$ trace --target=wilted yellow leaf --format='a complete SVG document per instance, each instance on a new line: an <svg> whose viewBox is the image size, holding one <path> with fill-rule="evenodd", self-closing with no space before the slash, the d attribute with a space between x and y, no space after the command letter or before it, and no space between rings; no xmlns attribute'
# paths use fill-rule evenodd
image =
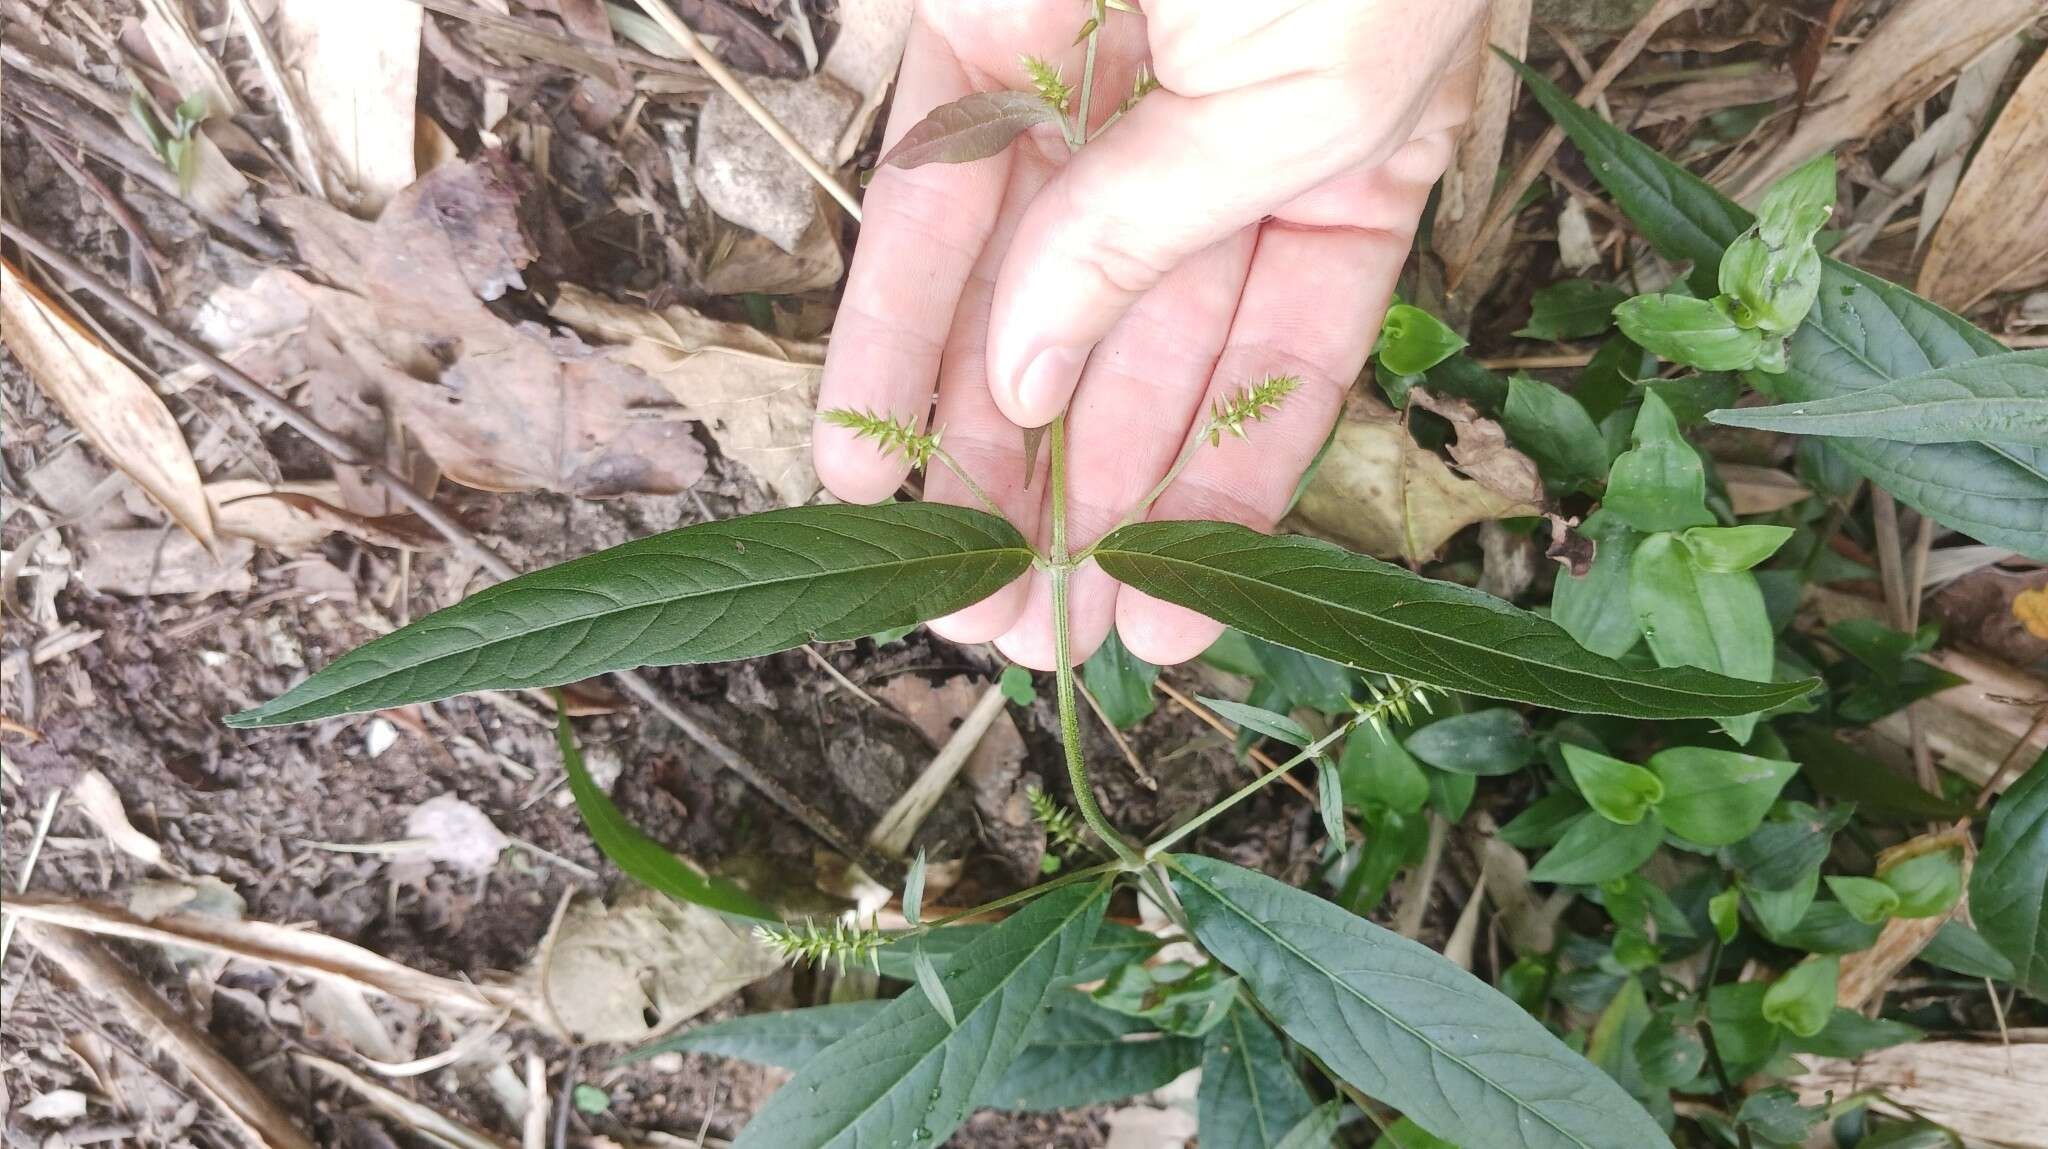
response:
<svg viewBox="0 0 2048 1149"><path fill-rule="evenodd" d="M2048 587L2037 587L2022 591L2014 598L2012 605L2013 614L2030 634L2037 638L2048 639Z"/></svg>

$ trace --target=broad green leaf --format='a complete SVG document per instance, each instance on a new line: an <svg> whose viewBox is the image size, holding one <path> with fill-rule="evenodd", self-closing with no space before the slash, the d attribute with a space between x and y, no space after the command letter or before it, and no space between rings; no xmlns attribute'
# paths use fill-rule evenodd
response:
<svg viewBox="0 0 2048 1149"><path fill-rule="evenodd" d="M949 926L910 938L900 938L882 946L875 955L879 973L905 982L915 979L913 954L921 948L943 974L954 957L997 927L993 924L972 923ZM1071 984L1101 980L1128 963L1146 961L1162 946L1159 939L1133 927L1112 921L1103 923L1067 981Z"/></svg>
<svg viewBox="0 0 2048 1149"><path fill-rule="evenodd" d="M1197 1103L1200 1136L1225 1149L1276 1149L1289 1132L1313 1111L1313 1102L1271 1027L1249 1007L1232 1008L1222 1025L1207 1036Z"/></svg>
<svg viewBox="0 0 2048 1149"><path fill-rule="evenodd" d="M1183 962L1160 962L1150 966L1136 963L1123 967L1090 995L1099 1007L1145 1021L1167 1033L1200 1038L1217 1027L1238 999L1238 980L1213 963L1196 966Z"/></svg>
<svg viewBox="0 0 2048 1149"><path fill-rule="evenodd" d="M1669 1017L1660 1012L1643 1029L1636 1039L1635 1055L1645 1082L1668 1088L1684 1085L1697 1077L1705 1064L1704 1045L1692 1026L1676 1026Z"/></svg>
<svg viewBox="0 0 2048 1149"><path fill-rule="evenodd" d="M1748 886L1764 890L1785 890L1810 879L1827 856L1835 833L1847 824L1854 811L1853 805L1836 805L1823 812L1803 802L1785 801L1776 816L1766 821L1741 841L1724 848L1720 855L1724 864L1737 872Z"/></svg>
<svg viewBox="0 0 2048 1149"><path fill-rule="evenodd" d="M1178 855L1172 859L1174 885L1201 946L1244 976L1260 1003L1290 1036L1345 1081L1455 1143L1504 1149L1661 1149L1670 1143L1652 1120L1612 1079L1569 1049L1501 994L1436 953L1300 890L1225 862Z"/></svg>
<svg viewBox="0 0 2048 1149"><path fill-rule="evenodd" d="M1365 723L1346 736L1340 761L1341 781L1348 801L1361 806L1375 802L1405 814L1418 812L1429 799L1429 781L1422 768L1401 744L1379 726Z"/></svg>
<svg viewBox="0 0 2048 1149"><path fill-rule="evenodd" d="M1787 371L1770 381L1774 397L1793 403L1820 401L2009 350L1973 325L1904 289L1832 260L1824 260L1818 302L1789 343ZM2036 558L2048 558L2048 449L1970 444L1904 444L1881 440L1831 440L1846 463L1911 506L1985 543L2007 547ZM1547 79L1516 62L1511 65L1583 152L1597 177L1646 238L1667 258L1694 263L1693 288L1702 295L1714 291L1722 252L1753 220L1750 214L1689 172L1571 101Z"/></svg>
<svg viewBox="0 0 2048 1149"><path fill-rule="evenodd" d="M1672 747L1653 755L1646 765L1664 783L1664 795L1657 808L1667 827L1680 838L1705 846L1729 846L1753 832L1799 766L1792 762L1706 747Z"/></svg>
<svg viewBox="0 0 2048 1149"><path fill-rule="evenodd" d="M1760 982L1724 983L1712 986L1708 992L1708 1021L1731 1078L1740 1080L1761 1067L1773 1057L1786 1037L1785 1031L1762 1015L1762 999L1769 986Z"/></svg>
<svg viewBox="0 0 2048 1149"><path fill-rule="evenodd" d="M1545 480L1568 489L1603 480L1610 462L1603 439L1596 424L1576 398L1543 381L1518 371L1510 377L1508 395L1500 421L1515 446L1535 460Z"/></svg>
<svg viewBox="0 0 2048 1149"><path fill-rule="evenodd" d="M1825 1106L1802 1107L1794 1091L1784 1086L1771 1086L1746 1096L1736 1118L1767 1144L1795 1146L1803 1144L1813 1128L1826 1118Z"/></svg>
<svg viewBox="0 0 2048 1149"><path fill-rule="evenodd" d="M1387 1128L1383 1137L1376 1142L1373 1149L1461 1149L1457 1145L1436 1136L1418 1125L1411 1119L1405 1116Z"/></svg>
<svg viewBox="0 0 2048 1149"><path fill-rule="evenodd" d="M1202 1046L1196 1039L1159 1034L1138 1020L1104 1009L1080 992L1060 991L1049 994L1023 1051L981 1103L993 1108L1028 1111L1053 1111L1107 1103L1160 1088L1200 1063Z"/></svg>
<svg viewBox="0 0 2048 1149"><path fill-rule="evenodd" d="M904 993L858 1030L809 1061L743 1129L734 1149L847 1149L881 1143L924 1149L941 1144L974 1108L984 1103L1023 1048L1046 996L1079 962L1102 915L1107 886L1075 884L1052 889L964 949L949 964L946 977L958 1024L949 1026L917 989Z"/></svg>
<svg viewBox="0 0 2048 1149"><path fill-rule="evenodd" d="M1609 658L1619 658L1635 647L1641 638L1641 628L1629 599L1629 581L1632 558L1641 536L1618 516L1604 509L1593 512L1578 530L1597 544L1591 567L1583 577L1562 570L1556 579L1551 608L1552 618L1586 649Z"/></svg>
<svg viewBox="0 0 2048 1149"><path fill-rule="evenodd" d="M1857 920L1839 900L1813 900L1789 928L1766 932L1770 941L1786 948L1817 954L1849 954L1870 948L1877 940L1882 927Z"/></svg>
<svg viewBox="0 0 2048 1149"><path fill-rule="evenodd" d="M1397 376L1410 376L1422 374L1466 347L1466 341L1453 330L1425 310L1403 303L1396 303L1390 307L1381 327L1376 350L1380 364Z"/></svg>
<svg viewBox="0 0 2048 1149"><path fill-rule="evenodd" d="M1656 359L1624 336L1616 334L1604 341L1580 375L1572 393L1596 424L1606 419L1634 397L1638 383L1654 376L1657 370Z"/></svg>
<svg viewBox="0 0 2048 1149"><path fill-rule="evenodd" d="M2048 348L1988 355L1887 382L1871 388L1807 402L1721 410L1709 414L1715 423L1792 434L1881 439L1905 443L1995 442L2048 448Z"/></svg>
<svg viewBox="0 0 2048 1149"><path fill-rule="evenodd" d="M734 916L773 922L781 919L769 907L726 879L704 873L640 831L623 814L589 774L564 711L557 718L557 744L562 755L569 789L594 843L622 870L648 887L678 899Z"/></svg>
<svg viewBox="0 0 2048 1149"><path fill-rule="evenodd" d="M1631 825L1622 826L1592 813L1582 816L1530 870L1529 880L1571 885L1595 885L1631 873L1648 861L1663 840L1664 828L1653 810Z"/></svg>
<svg viewBox="0 0 2048 1149"><path fill-rule="evenodd" d="M1900 904L1899 895L1890 885L1872 878L1851 876L1829 875L1823 878L1827 886L1852 917L1867 924L1881 924L1895 914Z"/></svg>
<svg viewBox="0 0 2048 1149"><path fill-rule="evenodd" d="M1614 310L1617 324L1628 338L1660 358L1707 371L1736 371L1754 368L1764 354L1765 334L1753 328L1741 327L1721 302L1674 294L1652 294L1629 299Z"/></svg>
<svg viewBox="0 0 2048 1149"><path fill-rule="evenodd" d="M1431 807L1449 823L1461 822L1476 793L1477 776L1432 769L1428 773Z"/></svg>
<svg viewBox="0 0 2048 1149"><path fill-rule="evenodd" d="M1537 800L1499 828L1497 835L1501 840L1519 848L1529 849L1553 846L1589 809L1587 802L1577 794L1561 790Z"/></svg>
<svg viewBox="0 0 2048 1149"><path fill-rule="evenodd" d="M1727 372L1692 373L1669 379L1653 378L1644 380L1643 389L1663 400L1680 426L1686 427L1705 422L1708 412L1733 404L1743 390L1739 375Z"/></svg>
<svg viewBox="0 0 2048 1149"><path fill-rule="evenodd" d="M267 726L432 700L467 691L552 686L619 669L757 657L809 642L854 639L972 605L1027 570L1033 554L1014 526L980 511L929 502L870 506L809 506L696 525L639 540L500 583L342 656L276 700L226 719L231 727Z"/></svg>
<svg viewBox="0 0 2048 1149"><path fill-rule="evenodd" d="M1923 918L1944 914L1956 903L1962 892L1963 875L1959 852L1952 849L1915 855L1879 871L1876 877L1899 894L1899 903L1893 915L1902 918Z"/></svg>
<svg viewBox="0 0 2048 1149"><path fill-rule="evenodd" d="M1404 741L1405 748L1416 758L1443 771L1481 776L1495 776L1515 772L1535 760L1535 748L1526 720L1516 711L1505 708L1493 708L1446 716L1414 731Z"/></svg>
<svg viewBox="0 0 2048 1149"><path fill-rule="evenodd" d="M1938 967L1968 976L2010 982L2015 981L2017 972L2014 963L1987 941L1981 932L1955 919L1943 923L1920 954L1920 959ZM1977 901L1979 896L1974 886L1973 869L1972 914L1981 914ZM1981 853L1977 869L1982 867Z"/></svg>
<svg viewBox="0 0 2048 1149"><path fill-rule="evenodd" d="M1022 133L1039 124L1055 122L1060 113L1035 93L999 89L973 93L933 109L925 118L911 127L879 162L885 166L913 168L930 163L964 163L995 156Z"/></svg>
<svg viewBox="0 0 2048 1149"><path fill-rule="evenodd" d="M1837 1007L1832 1012L1826 1024L1816 1035L1789 1039L1787 1045L1794 1050L1820 1056L1853 1059L1876 1050L1917 1040L1923 1032L1913 1026L1890 1020L1867 1017L1855 1010Z"/></svg>
<svg viewBox="0 0 2048 1149"><path fill-rule="evenodd" d="M1225 699L1200 697L1200 701L1218 714L1244 728L1298 747L1305 747L1316 739L1305 728L1288 716L1256 706Z"/></svg>
<svg viewBox="0 0 2048 1149"><path fill-rule="evenodd" d="M1771 556L1796 532L1790 527L1761 524L1747 524L1733 527L1694 527L1681 532L1678 537L1688 551L1695 566L1702 570L1715 573L1733 573L1747 571Z"/></svg>
<svg viewBox="0 0 2048 1149"><path fill-rule="evenodd" d="M1120 728L1131 728L1151 715L1157 706L1152 687L1159 673L1159 668L1136 658L1124 645L1113 627L1103 643L1081 668L1083 681L1109 721Z"/></svg>
<svg viewBox="0 0 2048 1149"><path fill-rule="evenodd" d="M889 1002L869 1000L747 1015L689 1029L639 1048L620 1058L620 1064L640 1061L666 1051L708 1053L791 1070L799 1069L814 1056L873 1020L887 1008Z"/></svg>
<svg viewBox="0 0 2048 1149"><path fill-rule="evenodd" d="M1287 1132L1274 1149L1327 1149L1340 1126L1345 1102L1339 1097L1319 1106Z"/></svg>
<svg viewBox="0 0 2048 1149"><path fill-rule="evenodd" d="M1302 705L1326 714L1348 714L1357 684L1357 674L1345 666L1258 638L1250 637L1245 640L1256 658L1258 669L1254 674L1277 687L1287 700L1287 710Z"/></svg>
<svg viewBox="0 0 2048 1149"><path fill-rule="evenodd" d="M1595 811L1610 822L1632 826L1642 820L1645 814L1665 797L1665 786L1658 776L1645 768L1567 742L1561 749L1573 781L1582 795Z"/></svg>
<svg viewBox="0 0 2048 1149"><path fill-rule="evenodd" d="M1760 202L1758 220L1725 252L1718 274L1720 290L1732 299L1735 313L1746 323L1776 334L1790 333L1806 317L1817 296L1823 266L1814 238L1833 210L1836 174L1833 156L1824 154L1804 164L1772 187Z"/></svg>
<svg viewBox="0 0 2048 1149"><path fill-rule="evenodd" d="M1646 1080L1636 1054L1636 1043L1652 1021L1641 980L1626 979L1600 1015L1586 1039L1585 1057L1604 1071L1647 1111L1653 1114L1668 1106L1667 1094ZM1653 955L1647 964L1656 964Z"/></svg>
<svg viewBox="0 0 2048 1149"><path fill-rule="evenodd" d="M1799 1037L1812 1037L1821 1032L1831 1018L1835 1005L1840 960L1832 956L1808 958L1770 984L1762 1000L1763 1016Z"/></svg>
<svg viewBox="0 0 2048 1149"><path fill-rule="evenodd" d="M1708 717L1763 709L1808 692L1810 684L1746 683L1689 669L1634 670L1586 651L1554 624L1472 589L1427 579L1324 542L1292 536L1269 537L1229 523L1156 522L1123 527L1100 542L1093 555L1112 578L1273 642L1364 670L1392 674L1457 691L1577 711L1637 717Z"/></svg>
<svg viewBox="0 0 2048 1149"><path fill-rule="evenodd" d="M1969 813L1970 803L1952 801L1930 793L1853 746L1842 742L1816 726L1796 726L1782 734L1790 753L1800 761L1803 776L1822 796L1853 802L1867 814L1882 813L1903 820L1953 819Z"/></svg>
<svg viewBox="0 0 2048 1149"><path fill-rule="evenodd" d="M1537 289L1531 300L1532 315L1528 324L1514 333L1518 338L1557 341L1587 338L1600 334L1614 324L1613 309L1628 297L1628 293L1610 284L1602 284L1582 279L1571 279Z"/></svg>
<svg viewBox="0 0 2048 1149"><path fill-rule="evenodd" d="M1630 602L1657 662L1666 667L1696 667L1736 678L1766 683L1775 671L1774 638L1763 598L1754 576L1750 572L1716 573L1699 569L1677 537L1662 533L1648 537L1637 547L1630 566ZM1756 722L1754 714L1726 719L1721 725L1739 742L1746 741Z"/></svg>
<svg viewBox="0 0 2048 1149"><path fill-rule="evenodd" d="M1695 449L1684 439L1668 404L1654 392L1646 392L1632 429L1633 448L1617 456L1611 469L1602 509L1637 530L1646 532L1676 530L1715 522L1704 506L1705 486L1704 468Z"/></svg>
<svg viewBox="0 0 2048 1149"><path fill-rule="evenodd" d="M1782 937L1798 929L1815 902L1820 883L1817 865L1793 878L1790 884L1780 887L1766 888L1747 883L1743 885L1744 894L1762 932L1768 937Z"/></svg>
<svg viewBox="0 0 2048 1149"><path fill-rule="evenodd" d="M1347 876L1339 897L1340 902L1354 913L1362 915L1372 912L1385 896L1394 878L1402 868L1419 860L1426 847L1429 820L1418 813L1404 813L1383 807L1367 810L1364 821L1365 841L1358 859ZM1434 777L1463 777L1438 774Z"/></svg>
<svg viewBox="0 0 2048 1149"><path fill-rule="evenodd" d="M1020 666L1012 665L1005 668L999 678L998 685L1004 696L1014 705L1029 707L1035 700L1036 693L1032 675L1030 671Z"/></svg>

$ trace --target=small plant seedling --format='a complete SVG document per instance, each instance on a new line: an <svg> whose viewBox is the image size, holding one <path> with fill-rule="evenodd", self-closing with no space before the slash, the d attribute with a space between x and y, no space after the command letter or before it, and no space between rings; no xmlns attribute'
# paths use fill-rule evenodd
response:
<svg viewBox="0 0 2048 1149"><path fill-rule="evenodd" d="M355 650L230 725L266 726L417 703L468 691L553 686L612 670L754 658L808 643L888 635L977 602L1035 567L1051 580L1057 667L1051 680L1070 804L1041 789L1028 798L1048 841L1042 884L956 914L927 913L922 854L900 893L908 928L890 934L851 920L788 923L739 888L666 853L629 825L585 773L564 717L559 728L573 794L601 847L637 878L752 925L760 941L791 961L870 967L908 984L899 996L716 1022L652 1046L751 1057L795 1072L739 1137L741 1149L940 1145L978 1108L1047 1109L1103 1103L1159 1087L1199 1065L1203 1146L1327 1146L1353 1106L1389 1126L1385 1144L1521 1149L1670 1149L1674 1091L1694 1095L1690 1118L1726 1145L1787 1144L1862 1101L1817 1110L1780 1087L1737 1096L1734 1085L1790 1051L1849 1056L1914 1037L1912 1027L1836 1007L1845 954L1871 943L1886 920L1949 914L1967 888L1985 933L1949 939L1950 961L2048 993L2039 910L1975 886L1987 870L2038 892L2045 848L2023 829L2048 821L2048 769L2036 767L1996 809L1973 879L1962 830L1926 836L1886 854L1873 875L1822 873L1855 805L1826 800L1769 719L1824 705L1900 706L1914 636L1859 636L1866 676L1821 683L1778 657L1758 569L1793 542L1793 528L1723 515L1683 426L1707 413L1683 380L1657 380L1597 409L1550 385L1474 376L1454 331L1403 303L1378 345L1379 382L1395 398L1448 367L1506 408L1510 433L1576 432L1540 459L1557 488L1600 493L1600 509L1582 525L1598 550L1559 586L1548 616L1314 539L1263 535L1232 523L1152 520L1153 503L1198 453L1230 436L1251 441L1303 382L1287 375L1252 379L1206 411L1162 481L1094 544L1069 543L1065 419L1046 427L1051 536L1038 548L1002 515L917 412L829 411L821 417L922 468L949 468L979 505L806 506L690 526L512 579ZM1260 683L1250 702L1210 701L1243 735L1291 747L1275 767L1146 841L1105 815L1082 750L1067 601L1073 574L1089 562L1128 586L1226 622L1233 646L1211 655ZM1833 160L1806 165L1771 191L1755 220L1526 72L1530 86L1605 171L1655 171L1702 217L1664 229L1717 293L1626 299L1614 311L1625 335L1670 361L1801 387L1817 371L1801 343L1845 273L1819 256L1815 239L1833 204ZM1607 939L1560 932L1548 952L1524 950L1491 987L1444 956L1363 918L1430 838L1431 819L1461 820L1479 778L1545 769L1555 784L1498 831L1504 846L1543 851L1528 878L1576 890L1612 928ZM972 162L1042 124L1082 148L1152 90L1146 76L1104 124L1087 123L1095 40L1113 5L1098 4L1082 30L1090 61L1076 80L1027 60L1028 90L975 94L940 108L904 135L884 163ZM1281 779L1314 791L1337 900L1183 848L1195 833ZM1152 680L1114 645L1086 670L1112 723L1143 719ZM1186 962L1153 961L1159 939L1104 919L1109 900L1129 890L1161 909L1191 948ZM1777 423L1824 418L1827 435L1903 435L1895 405L1820 413L1765 409ZM1541 331L1589 331L1584 312L1609 291L1577 288L1546 305ZM1635 754L1601 734L1637 723L1694 720L1684 737ZM1772 980L1721 982L1722 955L1733 946L1776 963ZM1546 1024L1553 999L1599 1019L1576 1049ZM1696 878L1669 891L1648 877L1660 850L1687 859ZM1934 434L1961 436L1983 413L1949 405ZM1704 952L1704 978L1663 978L1661 964ZM2025 437L2032 407L1987 383ZM1020 706L1036 702L1031 676L1016 672L1001 687ZM1923 379L1898 385L1928 404L1955 398ZM1972 503L1929 508L1973 530ZM1681 208L1640 202L1617 192L1631 214ZM2008 521L2002 541L2041 543ZM1548 719L1477 698L1563 713Z"/></svg>

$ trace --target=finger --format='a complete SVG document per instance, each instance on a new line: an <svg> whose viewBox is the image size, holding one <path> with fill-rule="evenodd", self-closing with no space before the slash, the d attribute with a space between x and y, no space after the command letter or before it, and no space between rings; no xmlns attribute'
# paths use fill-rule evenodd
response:
<svg viewBox="0 0 2048 1149"><path fill-rule="evenodd" d="M885 167L878 171L863 200L864 222L833 331L820 388L818 409L853 408L921 422L929 407L942 352L962 288L994 224L1012 160L1007 153L975 164L932 164L912 169ZM908 473L909 463L899 452L886 455L848 430L819 421L813 427L813 455L821 483L838 498L851 502L877 502L894 492ZM894 110L884 139L884 151L932 108L968 93L970 82L950 50L920 18L909 33Z"/></svg>
<svg viewBox="0 0 2048 1149"><path fill-rule="evenodd" d="M1045 486L1046 461L1042 450L1035 461L1036 475L1028 477L1021 431L999 412L986 385L986 331L995 270L1031 198L1051 176L1050 167L1032 153L1022 153L1012 169L1002 208L982 255L962 292L940 370L937 402L932 425L940 431L944 448L1027 539L1038 540ZM991 641L1012 628L1024 608L1033 571L972 606L930 622L933 632L955 643L973 644ZM938 465L927 472L924 495L928 500L962 506L979 506L971 492L949 469Z"/></svg>
<svg viewBox="0 0 2048 1149"><path fill-rule="evenodd" d="M1154 520L1192 519L1237 522L1262 531L1272 530L1339 413L1344 394L1362 369L1375 340L1430 185L1448 160L1451 142L1447 133L1414 142L1381 168L1336 183L1289 207L1290 218L1348 217L1362 226L1314 229L1279 220L1262 228L1237 314L1210 389L1211 398L1225 396L1268 375L1297 375L1303 384L1241 440L1226 436L1219 446L1205 446L1150 512ZM1118 592L1117 630L1135 656L1167 666L1199 655L1222 631L1221 623L1127 587Z"/></svg>
<svg viewBox="0 0 2048 1149"><path fill-rule="evenodd" d="M1457 55L1464 29L1445 30L1426 21L1382 21L1388 40L1374 54L1386 67L1290 75L1241 89L1192 98L1164 90L1149 95L1115 127L1085 147L1033 204L999 275L990 333L991 385L1004 412L1024 426L1048 422L1069 400L1089 351L1138 297L1178 263L1347 170L1384 161L1435 105L1436 80Z"/></svg>
<svg viewBox="0 0 2048 1149"><path fill-rule="evenodd" d="M1257 234L1250 228L1180 264L1134 306L1094 351L1069 413L1067 533L1069 548L1085 548L1118 523L1167 472L1198 413L1238 302ZM1070 599L1070 657L1085 660L1106 636L1114 619L1116 582L1089 563L1072 573ZM1044 670L1055 663L1049 583L1042 596L1044 610L1029 604L1015 627L998 645L1015 661Z"/></svg>

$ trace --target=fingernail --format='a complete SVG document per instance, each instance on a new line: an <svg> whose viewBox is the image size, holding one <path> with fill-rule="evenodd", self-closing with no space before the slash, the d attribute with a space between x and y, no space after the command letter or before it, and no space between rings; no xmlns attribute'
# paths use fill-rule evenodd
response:
<svg viewBox="0 0 2048 1149"><path fill-rule="evenodd" d="M1040 350L1023 371L1016 388L1016 403L1023 411L1039 416L1033 422L1047 422L1060 411L1077 384L1086 359L1086 350L1057 346L1050 346Z"/></svg>

